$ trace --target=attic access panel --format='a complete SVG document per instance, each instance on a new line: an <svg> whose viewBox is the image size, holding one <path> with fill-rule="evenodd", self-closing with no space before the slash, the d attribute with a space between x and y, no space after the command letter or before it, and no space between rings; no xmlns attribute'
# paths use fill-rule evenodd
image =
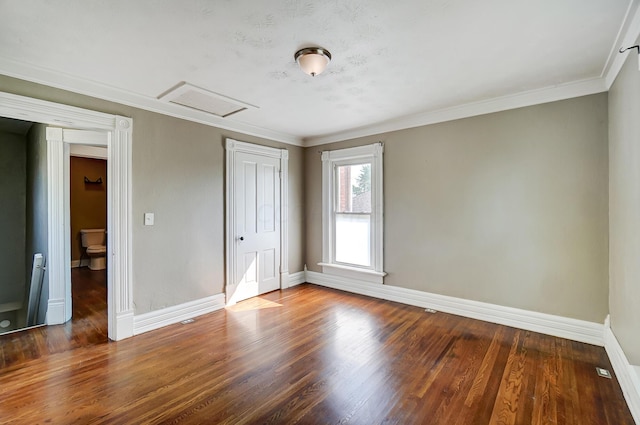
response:
<svg viewBox="0 0 640 425"><path fill-rule="evenodd" d="M255 106L197 87L185 82L180 83L158 97L158 99L215 115L224 118L241 111L251 108L258 108Z"/></svg>

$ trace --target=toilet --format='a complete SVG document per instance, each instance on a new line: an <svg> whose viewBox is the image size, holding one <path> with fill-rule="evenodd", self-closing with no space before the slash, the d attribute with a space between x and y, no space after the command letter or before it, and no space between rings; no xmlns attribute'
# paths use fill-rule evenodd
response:
<svg viewBox="0 0 640 425"><path fill-rule="evenodd" d="M94 270L104 270L106 267L106 234L105 229L80 229L82 245L86 250L86 253L90 260L89 269Z"/></svg>

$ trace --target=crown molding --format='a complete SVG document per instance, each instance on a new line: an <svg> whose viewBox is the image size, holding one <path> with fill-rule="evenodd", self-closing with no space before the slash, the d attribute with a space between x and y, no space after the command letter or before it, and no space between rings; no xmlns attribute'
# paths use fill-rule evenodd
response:
<svg viewBox="0 0 640 425"><path fill-rule="evenodd" d="M638 4L638 0L630 0L628 8L611 50L607 61L601 74L605 80L607 90L612 86L617 76L625 62L629 52L619 53L620 47L628 47L634 44L640 35L640 8Z"/></svg>
<svg viewBox="0 0 640 425"><path fill-rule="evenodd" d="M395 131L465 118L524 107L608 91L603 78L594 78L536 90L528 91L496 98L465 104L458 106L406 116L367 126L323 136L307 138L304 139L304 146L308 147Z"/></svg>
<svg viewBox="0 0 640 425"><path fill-rule="evenodd" d="M411 115L349 130L315 137L304 138L255 126L231 121L199 111L164 102L156 99L37 66L0 57L0 73L13 77L158 113L253 136L261 137L297 146L308 147L444 122L545 103L583 96L607 91L613 83L626 58L626 54L617 54L618 46L634 43L640 34L640 11L637 0L630 0L629 6L614 45L600 77L563 84L470 103L448 108Z"/></svg>
<svg viewBox="0 0 640 425"><path fill-rule="evenodd" d="M622 46L629 46L635 43L640 35L640 9L638 0L630 0L627 9L600 77L579 81L564 84L466 104L444 109L420 113L350 130L315 137L303 138L304 146L308 147L406 129L512 109L556 101L608 91L621 69L626 59L628 53L620 54L617 50Z"/></svg>
<svg viewBox="0 0 640 425"><path fill-rule="evenodd" d="M302 139L293 135L233 121L188 108L166 102L160 100L67 74L42 67L17 61L0 56L0 74L36 83L133 107L207 125L252 136L260 137L297 146L303 146Z"/></svg>

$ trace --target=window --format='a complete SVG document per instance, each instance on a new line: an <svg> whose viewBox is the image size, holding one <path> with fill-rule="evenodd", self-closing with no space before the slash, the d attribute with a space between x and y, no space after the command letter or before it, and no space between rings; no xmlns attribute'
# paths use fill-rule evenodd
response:
<svg viewBox="0 0 640 425"><path fill-rule="evenodd" d="M384 275L383 268L383 230L382 161L383 147L381 143L371 145L332 151L326 151L322 153L323 171L323 259L320 264L323 268L323 273L338 275L382 284Z"/></svg>

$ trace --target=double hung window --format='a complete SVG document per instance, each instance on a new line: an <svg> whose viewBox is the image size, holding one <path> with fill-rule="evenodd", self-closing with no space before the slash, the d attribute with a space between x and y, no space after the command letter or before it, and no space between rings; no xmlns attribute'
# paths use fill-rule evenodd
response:
<svg viewBox="0 0 640 425"><path fill-rule="evenodd" d="M382 284L383 272L383 230L382 161L383 147L381 143L371 145L323 152L323 260L320 264L323 268L323 273L334 274Z"/></svg>

